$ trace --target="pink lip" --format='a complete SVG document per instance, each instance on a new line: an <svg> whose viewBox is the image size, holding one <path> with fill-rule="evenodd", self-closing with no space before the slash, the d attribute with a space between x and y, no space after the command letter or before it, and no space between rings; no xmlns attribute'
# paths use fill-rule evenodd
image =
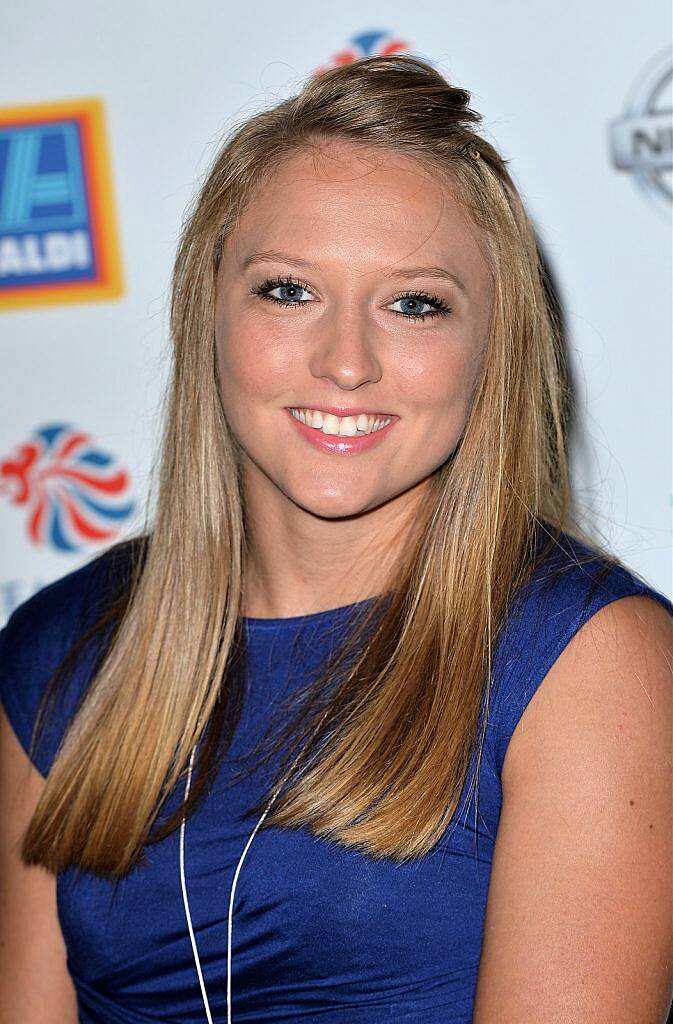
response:
<svg viewBox="0 0 673 1024"><path fill-rule="evenodd" d="M345 407L325 407L317 405L310 405L305 407L301 406L293 408L305 409L305 408L335 415L341 418L350 415L356 416L362 414L383 418L391 417L392 418L398 418L392 413L375 410L369 410L363 407L343 408Z"/></svg>
<svg viewBox="0 0 673 1024"><path fill-rule="evenodd" d="M387 425L371 434L353 437L325 434L320 430L307 426L297 419L286 409L289 418L294 425L306 439L317 448L329 452L341 454L354 454L366 451L380 444L384 438L397 421L397 417L393 419Z"/></svg>

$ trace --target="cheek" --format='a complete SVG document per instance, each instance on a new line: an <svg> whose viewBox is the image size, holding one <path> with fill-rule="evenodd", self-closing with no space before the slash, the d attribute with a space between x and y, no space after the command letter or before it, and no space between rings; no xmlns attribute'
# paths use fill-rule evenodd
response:
<svg viewBox="0 0 673 1024"><path fill-rule="evenodd" d="M272 399L286 389L292 357L290 346L281 339L274 339L268 330L257 329L249 325L243 330L224 324L218 333L217 362L223 401L230 404L242 404L248 398L267 398Z"/></svg>
<svg viewBox="0 0 673 1024"><path fill-rule="evenodd" d="M403 361L399 362L397 377L401 402L420 412L424 410L433 421L438 417L452 421L463 415L469 403L478 367L473 347L455 339L442 339L441 343L434 344L412 355L408 353Z"/></svg>

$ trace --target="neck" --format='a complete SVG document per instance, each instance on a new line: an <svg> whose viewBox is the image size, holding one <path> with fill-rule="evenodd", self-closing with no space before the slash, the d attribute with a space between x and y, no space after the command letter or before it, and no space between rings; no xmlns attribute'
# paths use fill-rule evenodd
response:
<svg viewBox="0 0 673 1024"><path fill-rule="evenodd" d="M414 521L415 503L409 502L384 505L357 516L329 519L313 515L295 506L271 509L268 503L247 503L246 508L246 556L244 568L243 615L258 618L286 618L320 612L375 597L389 589L391 573L401 553L410 524Z"/></svg>

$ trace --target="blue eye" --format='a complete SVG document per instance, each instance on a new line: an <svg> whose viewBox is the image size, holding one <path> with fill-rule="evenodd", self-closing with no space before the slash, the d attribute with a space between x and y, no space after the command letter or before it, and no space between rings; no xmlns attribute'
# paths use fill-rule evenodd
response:
<svg viewBox="0 0 673 1024"><path fill-rule="evenodd" d="M445 316L452 312L451 308L441 299L436 296L432 296L420 291L406 293L394 299L393 303L400 302L408 308L400 310L392 310L397 314L412 319L422 319L439 315ZM423 306L429 306L430 310L423 312L419 309Z"/></svg>
<svg viewBox="0 0 673 1024"><path fill-rule="evenodd" d="M308 292L308 289L299 282L290 277L285 277L281 278L268 279L258 286L251 289L251 293L257 295L262 298L287 306L295 306L303 303L303 301L298 301L298 295L302 292ZM277 298L270 293L278 289L287 293L286 296Z"/></svg>
<svg viewBox="0 0 673 1024"><path fill-rule="evenodd" d="M402 302L408 308L400 310L390 310L398 316L402 316L410 320L422 321L430 317L445 316L453 312L452 308L447 305L441 298L421 291L405 292L394 298L393 303ZM304 285L290 276L267 279L260 285L251 288L251 293L282 306L296 307L307 302L299 298L301 292L311 294L309 289ZM285 292L285 296L277 297L270 293L277 290ZM428 310L422 310L422 306L430 306Z"/></svg>

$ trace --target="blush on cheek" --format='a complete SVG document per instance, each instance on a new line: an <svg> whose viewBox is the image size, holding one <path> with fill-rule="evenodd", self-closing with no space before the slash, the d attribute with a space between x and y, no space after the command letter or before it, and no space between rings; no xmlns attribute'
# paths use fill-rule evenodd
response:
<svg viewBox="0 0 673 1024"><path fill-rule="evenodd" d="M230 425L238 424L242 431L246 431L258 421L260 416L267 416L276 409L281 414L284 396L291 393L283 378L265 366L260 366L249 360L238 360L231 362L224 359L220 364L219 388L224 412Z"/></svg>
<svg viewBox="0 0 673 1024"><path fill-rule="evenodd" d="M240 329L228 331L224 328L222 333L223 341L219 348L221 373L229 375L246 394L271 397L281 392L283 386L287 384L289 369L296 355L286 340L275 337L268 329L244 330Z"/></svg>

